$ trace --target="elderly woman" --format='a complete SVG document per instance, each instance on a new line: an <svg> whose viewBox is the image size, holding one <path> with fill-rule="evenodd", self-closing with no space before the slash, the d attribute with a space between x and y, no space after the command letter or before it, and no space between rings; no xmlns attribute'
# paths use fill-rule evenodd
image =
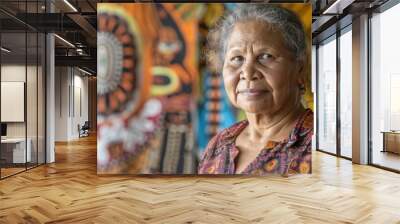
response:
<svg viewBox="0 0 400 224"><path fill-rule="evenodd" d="M199 164L198 170L199 174L240 174L263 175L271 173L285 175L297 173L311 173L311 141L313 130L313 114L311 110L303 107L301 100L305 90L305 77L307 62L307 44L305 33L301 23L294 13L281 7L263 4L244 4L238 6L237 10L225 17L211 34L218 47L209 50L215 49L218 61L214 57L213 62L219 61L227 94L232 104L245 112L247 119L237 123L219 133L210 140Z"/></svg>

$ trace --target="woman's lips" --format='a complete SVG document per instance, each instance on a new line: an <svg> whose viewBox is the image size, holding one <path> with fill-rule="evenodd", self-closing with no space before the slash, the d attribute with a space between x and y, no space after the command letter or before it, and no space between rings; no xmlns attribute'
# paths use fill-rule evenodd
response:
<svg viewBox="0 0 400 224"><path fill-rule="evenodd" d="M247 90L241 90L237 91L237 94L239 94L247 96L258 96L263 94L269 92L268 90L250 89L245 89Z"/></svg>

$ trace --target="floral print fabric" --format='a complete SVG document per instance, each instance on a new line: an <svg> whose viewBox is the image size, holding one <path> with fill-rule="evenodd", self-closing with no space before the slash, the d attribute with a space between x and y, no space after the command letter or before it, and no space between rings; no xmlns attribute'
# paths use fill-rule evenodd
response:
<svg viewBox="0 0 400 224"><path fill-rule="evenodd" d="M258 155L240 174L251 175L256 175L277 174L281 175L300 174L307 174L311 173L311 143L313 132L313 112L308 108L303 115L299 117L295 125L288 138L280 142L268 141L265 146ZM235 145L235 139L248 124L248 120L244 120L237 123L221 132L212 138L202 156L198 169L198 174L235 174L235 161L239 153L239 149Z"/></svg>

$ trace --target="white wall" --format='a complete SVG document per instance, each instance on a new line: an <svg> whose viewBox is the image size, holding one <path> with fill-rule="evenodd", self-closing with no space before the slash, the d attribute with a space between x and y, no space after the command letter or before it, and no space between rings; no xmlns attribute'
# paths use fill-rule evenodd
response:
<svg viewBox="0 0 400 224"><path fill-rule="evenodd" d="M56 67L56 84L55 103L56 111L55 115L56 123L56 132L55 141L66 141L73 140L78 138L78 124L83 125L88 119L88 78L82 75L85 75L75 68L69 67Z"/></svg>
<svg viewBox="0 0 400 224"><path fill-rule="evenodd" d="M68 127L67 123L69 114L68 113L68 102L69 98L68 93L69 80L68 73L68 67L56 67L55 70L55 141L68 141Z"/></svg>
<svg viewBox="0 0 400 224"><path fill-rule="evenodd" d="M13 65L9 64L11 65L2 65L1 68L1 81L21 81L25 82L25 64L23 65ZM28 69L30 68L28 65Z"/></svg>
<svg viewBox="0 0 400 224"><path fill-rule="evenodd" d="M78 124L83 125L85 121L88 121L88 78L80 75L84 74L77 70L75 68L74 73L74 84L73 82L74 88L74 93L73 91L74 96L72 96L74 100L74 104L73 113L71 136L75 136L78 137L78 130L77 128Z"/></svg>

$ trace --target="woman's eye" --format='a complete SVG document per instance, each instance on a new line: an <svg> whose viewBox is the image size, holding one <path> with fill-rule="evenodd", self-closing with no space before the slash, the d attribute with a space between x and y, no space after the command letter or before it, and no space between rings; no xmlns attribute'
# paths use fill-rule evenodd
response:
<svg viewBox="0 0 400 224"><path fill-rule="evenodd" d="M243 62L244 58L241 56L235 56L231 58L230 61L235 64L239 64Z"/></svg>
<svg viewBox="0 0 400 224"><path fill-rule="evenodd" d="M261 54L258 58L260 59L258 60L265 61L269 61L273 59L273 56L272 55L267 53L265 53Z"/></svg>

